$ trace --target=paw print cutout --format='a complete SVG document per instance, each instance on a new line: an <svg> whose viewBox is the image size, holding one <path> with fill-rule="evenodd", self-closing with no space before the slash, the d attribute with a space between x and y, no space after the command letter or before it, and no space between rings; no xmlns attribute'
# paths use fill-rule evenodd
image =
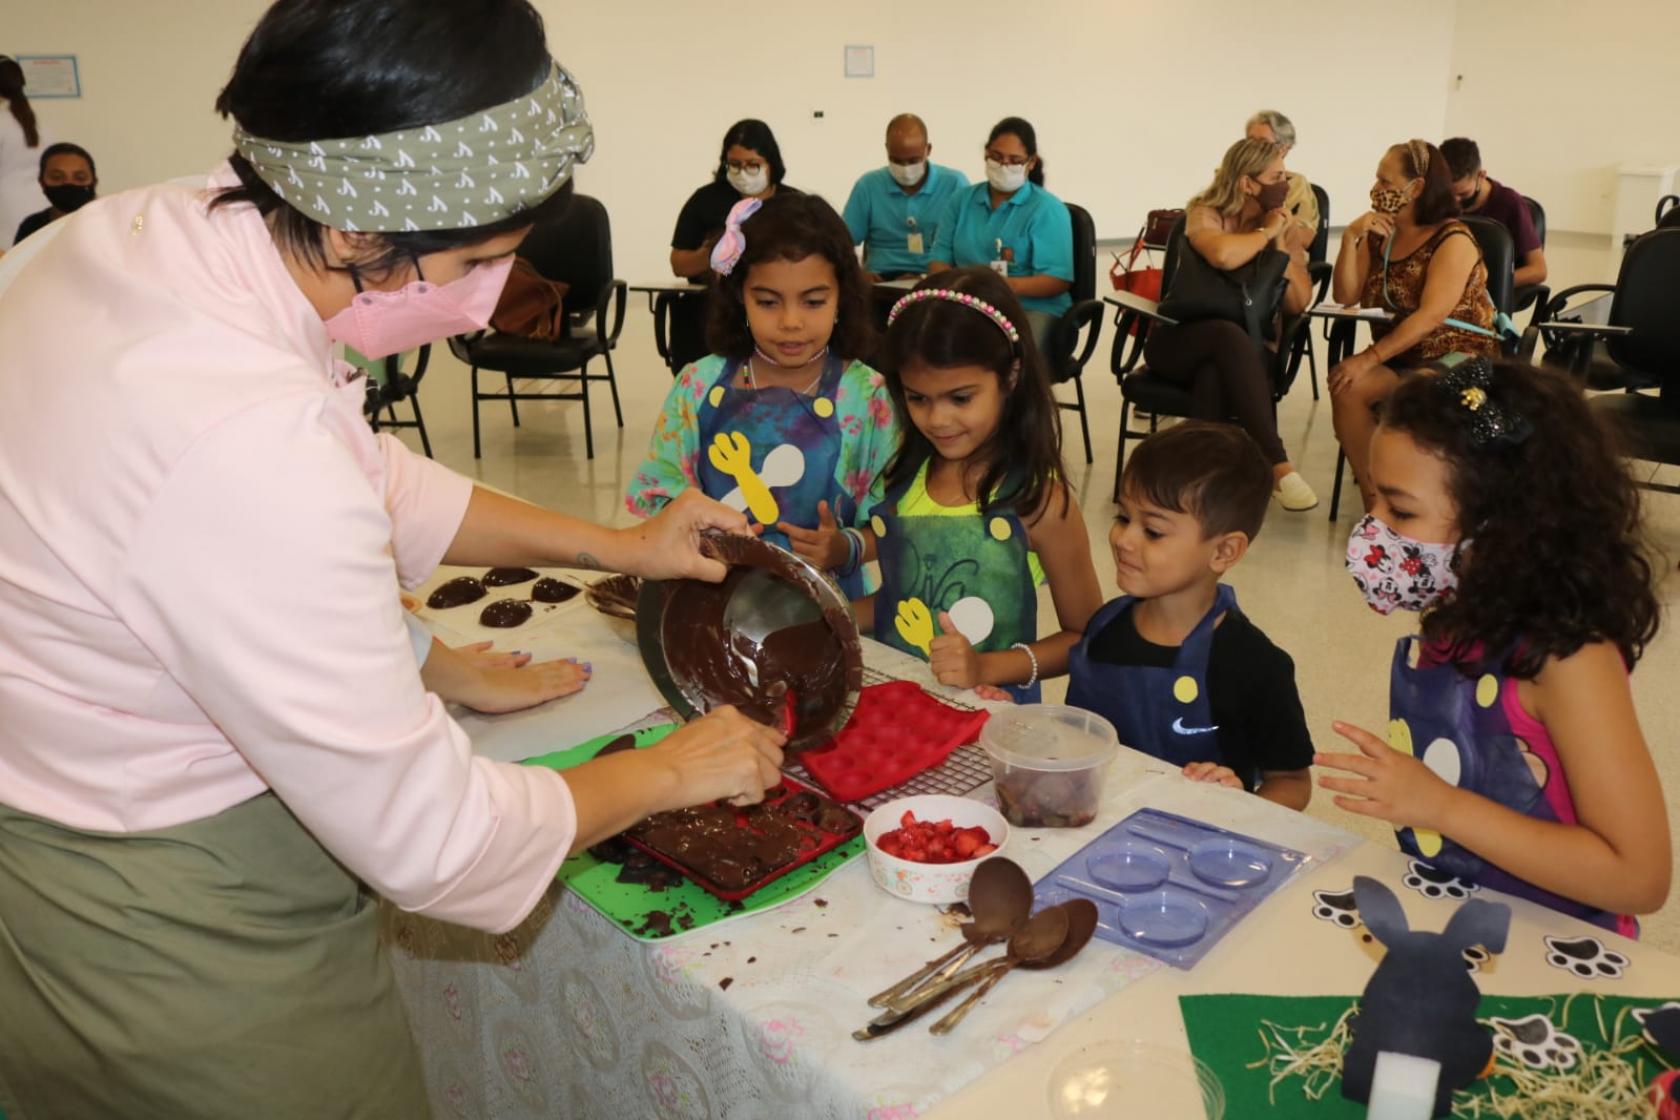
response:
<svg viewBox="0 0 1680 1120"><path fill-rule="evenodd" d="M1347 930L1355 929L1362 925L1352 889L1343 891L1331 891L1317 890L1313 891L1314 905L1312 912L1315 918L1333 923Z"/></svg>
<svg viewBox="0 0 1680 1120"><path fill-rule="evenodd" d="M1473 973L1479 972L1482 966L1488 963L1491 959L1491 955L1483 946L1476 945L1463 949L1462 956L1468 972Z"/></svg>
<svg viewBox="0 0 1680 1120"><path fill-rule="evenodd" d="M1630 1013L1639 1026L1646 1041L1666 1054L1680 1052L1680 1001L1670 1001L1656 1007L1634 1008Z"/></svg>
<svg viewBox="0 0 1680 1120"><path fill-rule="evenodd" d="M1546 962L1554 967L1568 971L1583 979L1619 979L1631 963L1626 956L1608 949L1597 937L1564 938L1545 936Z"/></svg>
<svg viewBox="0 0 1680 1120"><path fill-rule="evenodd" d="M1404 886L1432 900L1447 899L1461 902L1480 890L1479 884L1460 879L1427 863L1417 860L1410 860L1408 870L1401 880Z"/></svg>
<svg viewBox="0 0 1680 1120"><path fill-rule="evenodd" d="M1532 1069L1567 1071L1576 1067L1581 1051L1578 1040L1559 1030L1553 1022L1544 1015L1537 1013L1520 1019L1506 1019L1495 1017L1489 1020L1493 1028L1493 1040L1496 1051Z"/></svg>

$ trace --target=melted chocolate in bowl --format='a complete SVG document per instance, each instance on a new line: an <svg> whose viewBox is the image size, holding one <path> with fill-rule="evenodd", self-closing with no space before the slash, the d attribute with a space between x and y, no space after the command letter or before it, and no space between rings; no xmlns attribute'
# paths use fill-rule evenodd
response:
<svg viewBox="0 0 1680 1120"><path fill-rule="evenodd" d="M512 628L521 625L532 617L533 610L529 602L515 599L500 599L483 608L479 619L480 625L490 628Z"/></svg>
<svg viewBox="0 0 1680 1120"><path fill-rule="evenodd" d="M484 598L487 593L483 584L477 579L470 577L457 577L446 582L435 589L427 600L427 606L432 609L447 609L469 604Z"/></svg>
<svg viewBox="0 0 1680 1120"><path fill-rule="evenodd" d="M761 723L780 725L783 699L790 688L796 696L796 727L810 718L819 718L844 704L847 692L846 658L839 636L829 618L775 630L758 643L742 632L728 630L724 624L725 611L736 589L755 569L735 566L721 584L690 582L668 602L664 618L664 652L671 675L689 693L704 696L712 707L730 703Z"/></svg>
<svg viewBox="0 0 1680 1120"><path fill-rule="evenodd" d="M538 578L538 573L532 569L520 567L503 567L490 569L482 578L483 584L487 587L509 586L529 582Z"/></svg>

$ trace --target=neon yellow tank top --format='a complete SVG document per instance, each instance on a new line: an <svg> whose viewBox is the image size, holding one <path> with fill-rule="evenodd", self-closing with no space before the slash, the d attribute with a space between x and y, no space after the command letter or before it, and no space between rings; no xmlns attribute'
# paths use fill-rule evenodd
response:
<svg viewBox="0 0 1680 1120"><path fill-rule="evenodd" d="M927 462L924 462L898 502L898 515L902 517L921 516L980 517L979 502L971 502L958 506L948 506L938 503L926 489ZM1046 575L1036 551L1029 551L1027 555L1029 570L1035 586L1043 586L1046 582Z"/></svg>

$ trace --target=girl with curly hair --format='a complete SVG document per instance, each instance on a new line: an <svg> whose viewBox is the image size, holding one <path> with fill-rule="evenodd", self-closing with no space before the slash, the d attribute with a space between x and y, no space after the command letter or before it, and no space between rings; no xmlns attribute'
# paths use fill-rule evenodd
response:
<svg viewBox="0 0 1680 1120"><path fill-rule="evenodd" d="M642 467L630 483L625 504L637 517L650 517L682 491L693 487L744 512L764 526L764 537L833 572L850 596L866 594L864 561L875 558L868 535L843 530L865 523L881 497L880 479L899 442L894 411L882 376L863 361L874 347L870 293L844 222L828 203L814 195L781 192L766 200L747 198L736 204L711 257L714 273L708 324L709 356L685 368L667 398Z"/></svg>
<svg viewBox="0 0 1680 1120"><path fill-rule="evenodd" d="M1350 536L1348 567L1371 607L1384 615L1396 608L1421 611L1421 633L1399 641L1392 667L1388 743L1355 726L1334 725L1361 753L1317 756L1316 763L1353 774L1319 779L1341 808L1393 822L1402 849L1461 879L1520 895L1626 935L1637 935L1633 914L1659 910L1669 893L1671 858L1664 798L1632 701L1628 675L1657 629L1659 609L1642 538L1639 498L1610 437L1568 379L1540 369L1475 358L1450 370L1407 377L1388 399L1369 451L1375 505Z"/></svg>

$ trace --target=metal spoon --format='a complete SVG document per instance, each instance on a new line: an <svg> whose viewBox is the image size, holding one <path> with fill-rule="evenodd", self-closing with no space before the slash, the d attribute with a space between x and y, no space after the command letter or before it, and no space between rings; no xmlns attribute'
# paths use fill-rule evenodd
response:
<svg viewBox="0 0 1680 1120"><path fill-rule="evenodd" d="M868 1000L869 1006L886 1007L910 995L925 983L949 977L983 947L1005 941L1025 924L1030 913L1033 895L1032 883L1017 863L1002 857L985 861L976 869L968 889L968 904L974 919L960 928L964 942Z"/></svg>
<svg viewBox="0 0 1680 1120"><path fill-rule="evenodd" d="M1045 958L1054 953L1066 939L1070 913L1062 907L1051 907L1036 914L1010 938L1008 955L1004 959L1011 967L1024 961ZM920 1016L943 1002L958 990L986 974L983 968L963 973L937 984L930 985L914 997L914 1005L904 1011L890 1010L853 1033L854 1040L865 1041L881 1036Z"/></svg>
<svg viewBox="0 0 1680 1120"><path fill-rule="evenodd" d="M1062 903L1057 907L1068 911L1068 924L1065 939L1055 951L1041 958L1019 961L1021 967L1038 970L1054 968L1072 958L1090 942L1098 923L1098 910L1094 903L1087 899L1079 898ZM979 1003L1013 966L1007 961L993 966L993 971L964 1002L933 1025L929 1032L941 1036L955 1028L972 1008Z"/></svg>

